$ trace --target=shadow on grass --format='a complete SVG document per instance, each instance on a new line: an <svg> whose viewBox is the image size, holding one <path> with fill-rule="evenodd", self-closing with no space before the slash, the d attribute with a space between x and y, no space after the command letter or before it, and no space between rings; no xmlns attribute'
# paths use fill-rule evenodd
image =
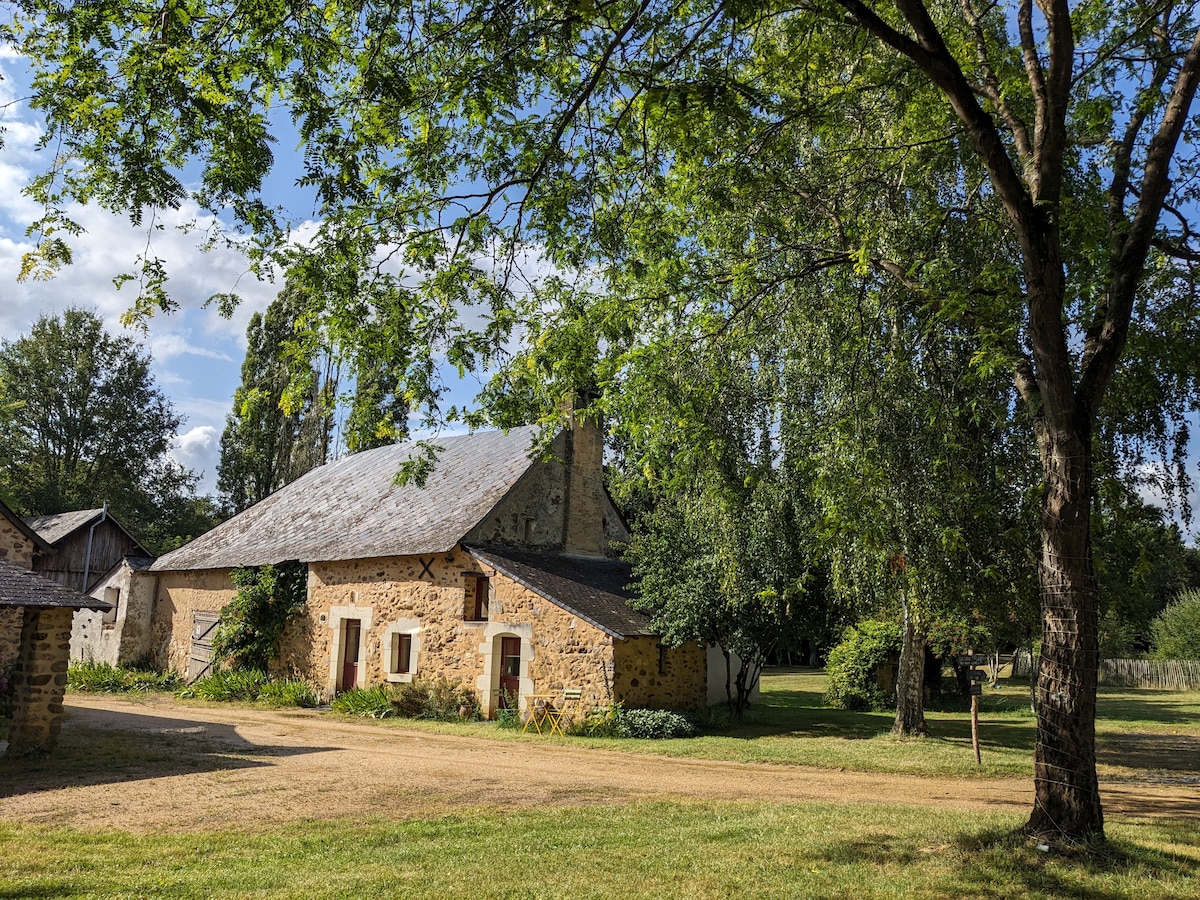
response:
<svg viewBox="0 0 1200 900"><path fill-rule="evenodd" d="M942 861L942 869L931 886L936 896L987 897L1035 896L1084 900L1105 900L1128 897L1138 893L1138 885L1157 885L1155 896L1161 896L1163 882L1175 881L1185 885L1200 877L1200 860L1186 856L1170 854L1124 841L1111 841L1096 848L1082 848L1077 851L1039 851L1020 833L991 829L980 832L950 831L940 840L932 836L932 846L919 848L903 837L880 836L871 840L852 839L829 843L822 854L830 863L839 865L910 866L933 854ZM1198 847L1195 832L1178 842Z"/></svg>
<svg viewBox="0 0 1200 900"><path fill-rule="evenodd" d="M186 774L271 766L270 758L324 752L338 748L257 745L240 737L235 726L116 711L96 711L93 725L66 721L57 746L51 755L19 757L0 756L0 798L84 785L113 784Z"/></svg>

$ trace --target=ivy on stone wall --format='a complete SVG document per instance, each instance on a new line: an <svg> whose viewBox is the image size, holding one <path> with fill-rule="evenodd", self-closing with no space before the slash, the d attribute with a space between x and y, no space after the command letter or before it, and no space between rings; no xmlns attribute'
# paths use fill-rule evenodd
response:
<svg viewBox="0 0 1200 900"><path fill-rule="evenodd" d="M307 592L307 566L295 560L277 564L235 569L231 575L238 594L224 608L213 641L213 656L222 667L230 669L253 669L266 673L270 661L278 657L281 639L288 624L303 613Z"/></svg>

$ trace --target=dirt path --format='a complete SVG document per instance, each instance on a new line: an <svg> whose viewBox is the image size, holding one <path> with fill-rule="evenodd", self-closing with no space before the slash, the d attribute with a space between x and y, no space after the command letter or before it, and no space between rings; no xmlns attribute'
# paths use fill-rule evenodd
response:
<svg viewBox="0 0 1200 900"><path fill-rule="evenodd" d="M429 734L338 720L305 711L262 711L242 708L177 706L165 697L141 702L76 694L68 697L63 743L83 741L69 772L48 764L14 774L0 770L0 820L136 830L206 830L316 819L412 818L477 808L564 806L671 798L699 800L756 800L923 804L962 810L986 809L1025 812L1032 805L1032 783L1025 779L955 779L871 774L811 768L675 759L610 751ZM1105 811L1115 816L1176 816L1200 818L1200 801L1194 788L1132 782L1104 786ZM136 765L121 762L121 743L138 751Z"/></svg>

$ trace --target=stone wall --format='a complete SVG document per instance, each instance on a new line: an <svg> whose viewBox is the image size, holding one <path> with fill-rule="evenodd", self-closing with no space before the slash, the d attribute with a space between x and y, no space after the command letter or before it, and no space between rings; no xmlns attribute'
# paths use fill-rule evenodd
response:
<svg viewBox="0 0 1200 900"><path fill-rule="evenodd" d="M51 751L57 742L61 727L63 708L62 702L66 686L73 609L62 607L37 608L31 607L24 610L21 634L21 650L14 673L15 692L13 716L10 726L8 755Z"/></svg>
<svg viewBox="0 0 1200 900"><path fill-rule="evenodd" d="M150 617L150 629L148 645L151 661L156 667L186 676L192 637L193 613L197 611L218 612L236 595L229 568L191 571L158 573L154 608Z"/></svg>
<svg viewBox="0 0 1200 900"><path fill-rule="evenodd" d="M696 711L704 708L706 699L707 655L704 647L696 643L686 643L676 648L663 648L660 657L660 643L656 637L634 637L616 642L615 651L614 693L626 708L658 708Z"/></svg>
<svg viewBox="0 0 1200 900"><path fill-rule="evenodd" d="M18 528L5 515L0 515L0 558L13 564L28 568L33 568L34 545L28 536Z"/></svg>
<svg viewBox="0 0 1200 900"><path fill-rule="evenodd" d="M15 660L20 646L20 635L22 624L22 607L6 607L0 609L0 664L8 664Z"/></svg>
<svg viewBox="0 0 1200 900"><path fill-rule="evenodd" d="M34 549L33 542L4 515L0 515L0 558L24 568L32 568ZM22 608L2 608L0 612L0 661L8 663L16 659L20 643L20 636L22 625Z"/></svg>
<svg viewBox="0 0 1200 900"><path fill-rule="evenodd" d="M505 635L522 638L521 694L560 693L564 687L582 689L585 703L595 705L607 702L606 672L611 671L611 640L606 634L504 576L482 566L459 548L446 555L311 564L307 622L286 637L282 664L319 687L327 697L341 687L345 620L357 620L362 628L357 685L364 686L389 681L444 677L473 687L489 715L498 704L500 642ZM389 671L391 634L414 633L416 650L412 671L405 677ZM490 578L488 621L467 621L468 586L479 573Z"/></svg>

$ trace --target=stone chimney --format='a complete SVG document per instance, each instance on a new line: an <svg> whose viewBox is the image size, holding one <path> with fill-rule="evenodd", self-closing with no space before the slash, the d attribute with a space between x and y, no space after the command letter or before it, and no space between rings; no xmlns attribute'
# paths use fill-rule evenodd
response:
<svg viewBox="0 0 1200 900"><path fill-rule="evenodd" d="M570 403L565 463L566 469L566 497L567 501L564 543L564 553L577 555L602 556L605 552L604 518L606 497L603 480L603 435L598 414L594 411L584 412L596 395L580 391Z"/></svg>

